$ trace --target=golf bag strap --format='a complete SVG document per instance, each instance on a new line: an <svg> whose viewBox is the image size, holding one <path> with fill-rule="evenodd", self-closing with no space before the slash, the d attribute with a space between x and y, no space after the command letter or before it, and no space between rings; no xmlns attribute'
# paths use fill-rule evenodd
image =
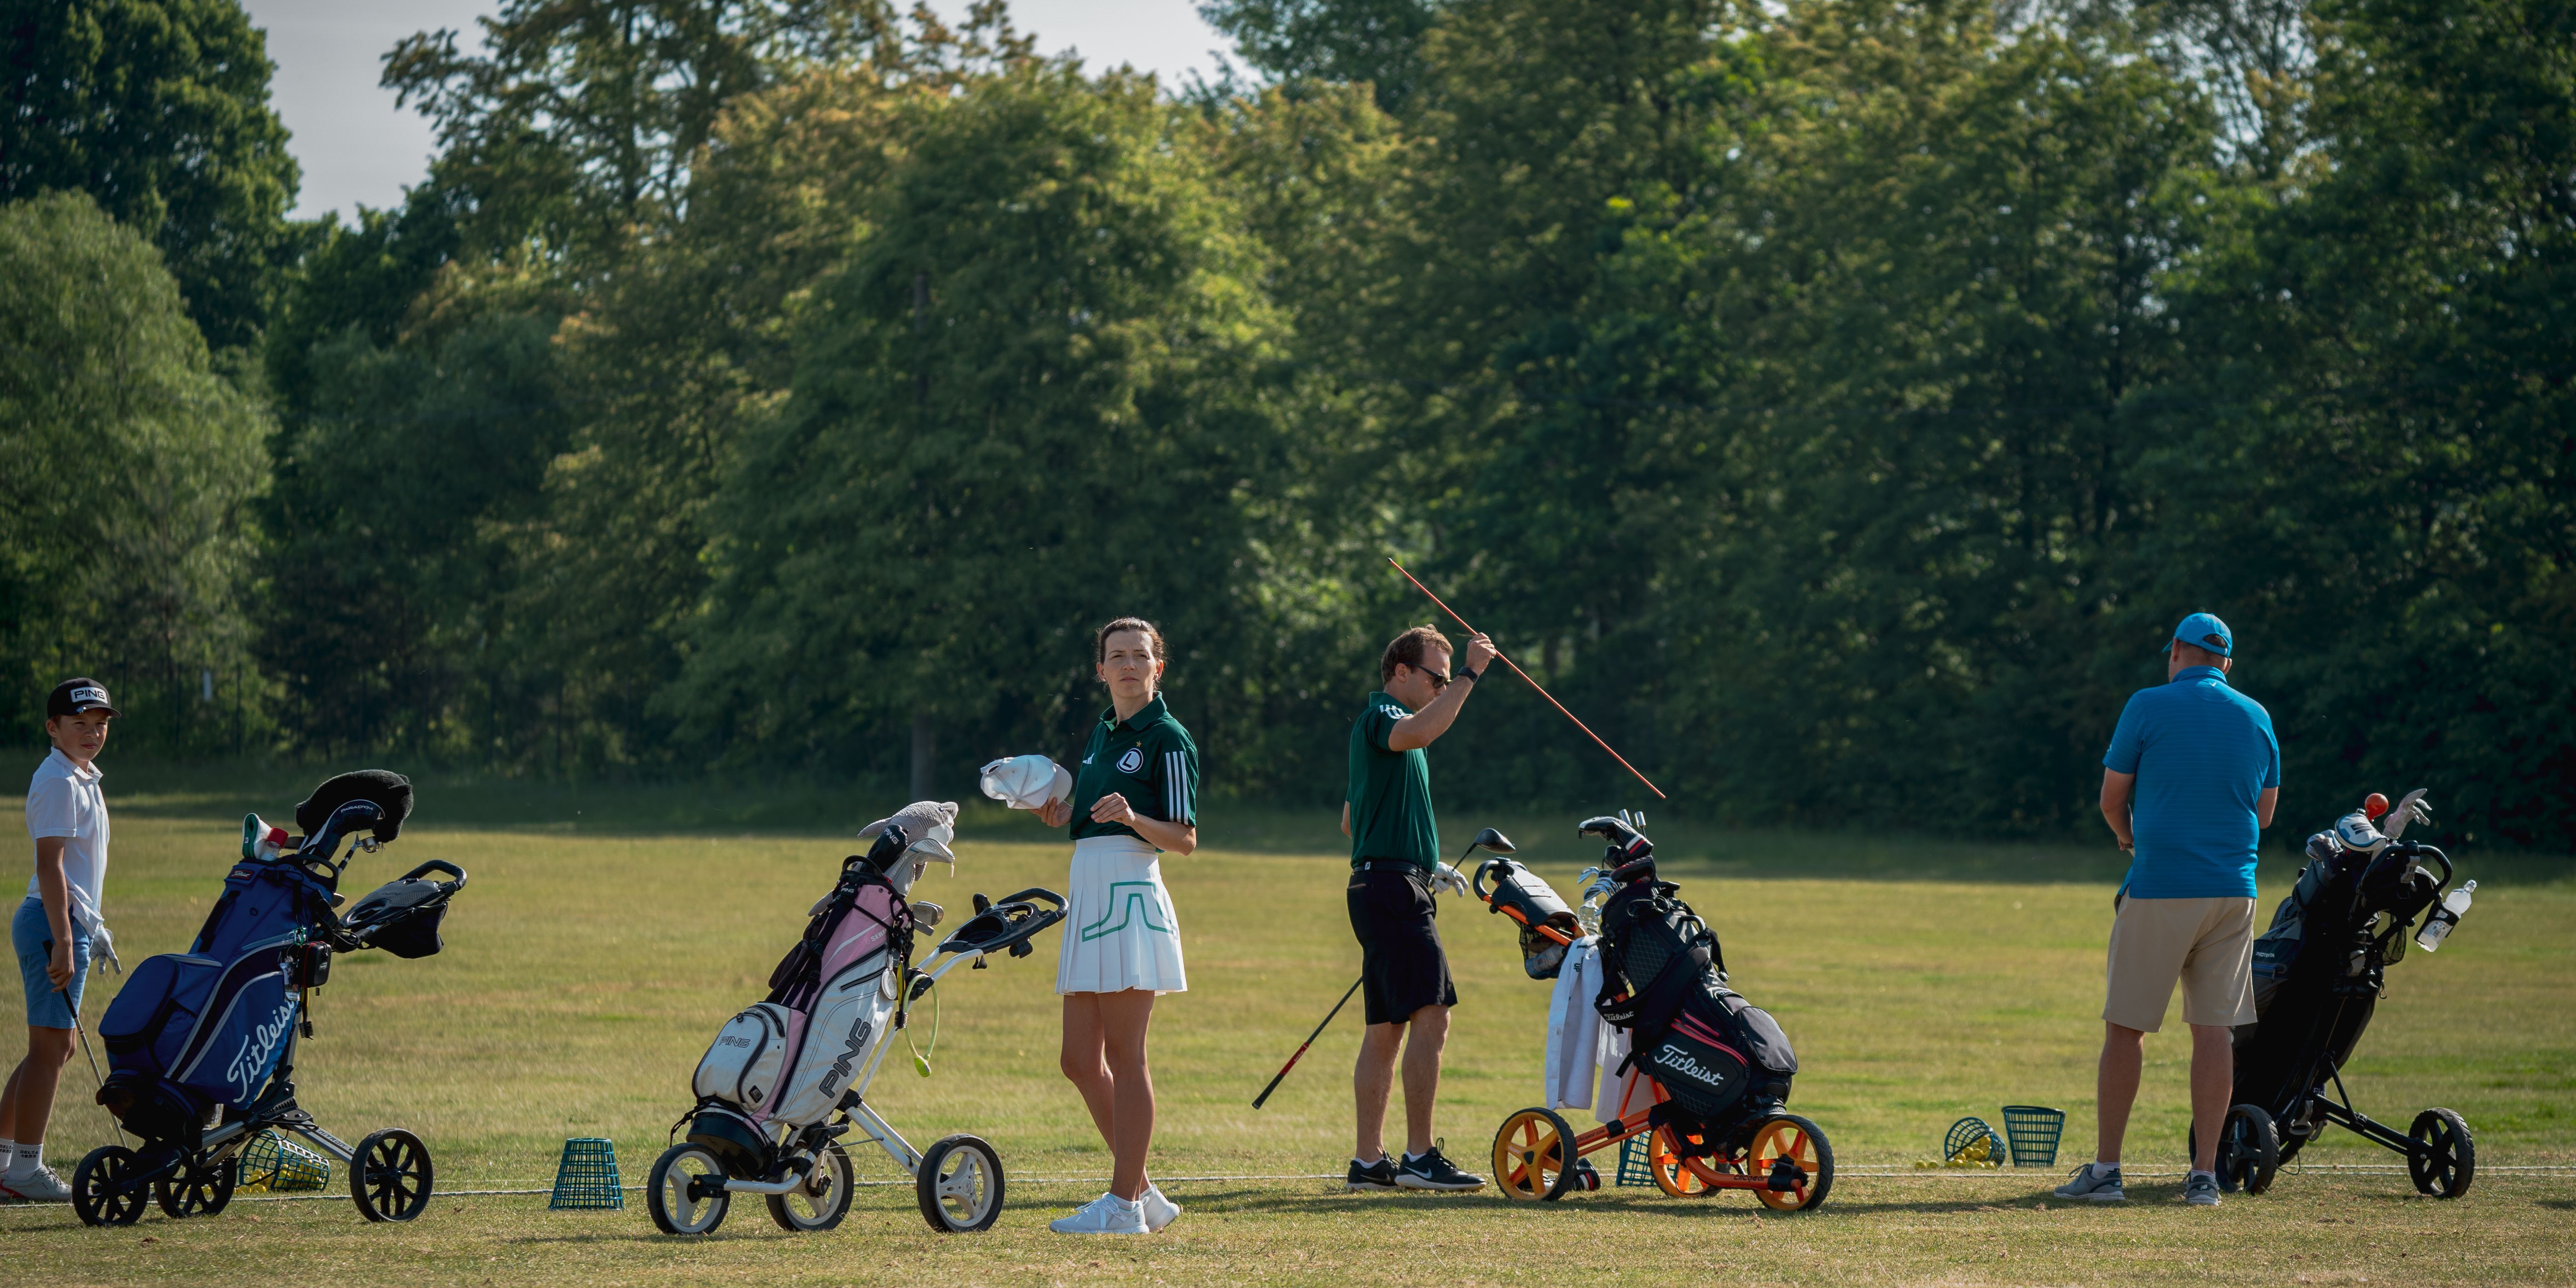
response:
<svg viewBox="0 0 2576 1288"><path fill-rule="evenodd" d="M825 907L811 918L805 933L773 972L767 1001L802 1007L798 994L811 987L820 987L820 967L827 950L830 931L845 913L854 912L886 929L890 944L901 939L900 950L908 956L910 935L902 928L910 921L907 898L882 873L862 865L845 865L843 880L834 889ZM858 893L870 884L885 886L893 896L895 919L880 918L855 904Z"/></svg>

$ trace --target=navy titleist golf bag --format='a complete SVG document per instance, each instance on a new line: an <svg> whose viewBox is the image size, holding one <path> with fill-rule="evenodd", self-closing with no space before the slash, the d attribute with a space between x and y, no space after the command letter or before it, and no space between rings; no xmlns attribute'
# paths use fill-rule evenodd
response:
<svg viewBox="0 0 2576 1288"><path fill-rule="evenodd" d="M439 924L466 875L452 864L433 860L369 894L341 916L339 843L359 833L349 858L395 840L413 803L409 780L385 771L360 771L328 779L295 811L301 842L251 816L245 820L243 852L187 953L155 955L137 966L97 1026L112 1069L96 1097L140 1146L104 1146L82 1159L73 1181L75 1211L87 1224L127 1224L141 1217L147 1193L173 1218L219 1211L232 1196L240 1148L265 1130L293 1131L350 1167L354 1201L370 1220L408 1220L426 1206L432 1178L428 1152L412 1133L398 1129L375 1133L354 1149L318 1126L297 1104L290 1077L296 1040L312 1033L305 1000L328 980L333 953L377 948L410 959L440 952Z"/></svg>

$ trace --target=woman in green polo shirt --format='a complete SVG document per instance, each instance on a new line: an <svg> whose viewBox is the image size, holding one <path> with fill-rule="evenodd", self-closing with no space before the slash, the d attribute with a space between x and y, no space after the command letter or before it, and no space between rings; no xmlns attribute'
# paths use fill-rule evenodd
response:
<svg viewBox="0 0 2576 1288"><path fill-rule="evenodd" d="M1139 618L1119 618L1100 628L1095 638L1096 670L1113 701L1094 729L1076 772L1072 798L1043 806L1039 817L1050 826L1070 825L1074 848L1056 990L1063 998L1062 1070L1079 1090L1115 1160L1110 1191L1050 1227L1065 1233L1144 1233L1161 1230L1180 1212L1145 1175L1156 1107L1147 1058L1147 1032L1156 995L1186 990L1177 919L1158 866L1161 851L1189 855L1196 847L1195 806L1199 769L1197 748L1156 692L1168 653L1155 627Z"/></svg>

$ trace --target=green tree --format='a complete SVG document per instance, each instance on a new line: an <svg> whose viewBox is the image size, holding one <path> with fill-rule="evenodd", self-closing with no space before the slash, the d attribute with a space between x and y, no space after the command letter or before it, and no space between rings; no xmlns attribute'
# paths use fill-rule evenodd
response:
<svg viewBox="0 0 2576 1288"><path fill-rule="evenodd" d="M113 222L83 193L57 193L0 207L0 664L8 673L6 711L21 731L41 720L41 693L78 670L108 680L147 746L184 747L219 736L214 711L198 711L202 671L220 673L227 687L245 682L243 601L253 550L246 509L266 481L261 446L269 424L254 404L211 369L207 349L158 253L131 228ZM238 693L225 693L232 712L245 710Z"/></svg>
<svg viewBox="0 0 2576 1288"><path fill-rule="evenodd" d="M1209 670L1254 635L1244 496L1261 488L1276 460L1279 418L1252 377L1277 342L1281 325L1256 288L1261 254L1212 180L1195 113L1158 102L1151 81L1115 74L1093 83L1066 66L1022 67L955 99L916 99L904 159L867 202L869 235L808 311L791 399L748 450L721 503L720 575L686 679L670 699L703 735L728 742L735 757L891 771L908 741L886 735L925 710L950 732L943 745L978 758L1041 738L1061 753L1090 714L1088 627L1126 611L1161 620L1175 645L1174 696L1201 729L1225 721Z"/></svg>
<svg viewBox="0 0 2576 1288"><path fill-rule="evenodd" d="M221 349L251 345L264 322L276 268L294 249L284 215L293 202L299 171L286 149L287 132L268 104L269 63L261 33L235 0L0 0L0 76L6 76L7 111L0 114L0 203L55 189L85 190L112 217L140 230L159 248L207 342Z"/></svg>
<svg viewBox="0 0 2576 1288"><path fill-rule="evenodd" d="M1401 111L1411 102L1425 74L1423 40L1445 6L1442 0L1204 0L1198 10L1211 26L1235 42L1238 53L1254 68L1283 83L1367 84L1385 110Z"/></svg>
<svg viewBox="0 0 2576 1288"><path fill-rule="evenodd" d="M682 216L589 291L562 337L578 404L571 440L550 468L545 519L525 532L524 573L511 610L524 623L517 664L552 675L583 758L594 765L660 761L671 752L669 721L651 710L651 697L677 679L709 585L710 503L731 468L743 429L771 415L793 380L795 319L812 303L814 283L839 267L868 230L868 196L903 155L908 101L962 93L1001 68L1027 61L1026 45L992 9L953 29L919 16L892 32L880 58L804 70L729 105L692 164Z"/></svg>
<svg viewBox="0 0 2576 1288"><path fill-rule="evenodd" d="M287 536L266 560L270 595L260 648L291 699L291 714L314 745L338 750L390 746L502 764L545 763L558 748L549 740L526 737L527 715L556 712L556 695L509 668L507 597L516 583L513 534L538 518L546 466L564 442L563 385L549 320L526 312L498 310L380 348L354 327L310 354L314 391L304 417L277 441L271 528Z"/></svg>
<svg viewBox="0 0 2576 1288"><path fill-rule="evenodd" d="M2250 645L2246 670L2277 688L2290 818L2327 818L2366 791L2431 787L2453 832L2555 846L2576 819L2576 683L2576 407L2568 388L2576 347L2576 28L2563 5L2500 1L2438 8L2405 0L2346 0L2321 7L2312 129L2329 147L2294 173L2295 192L2250 214L2248 236L2177 292L2192 321L2197 375L2152 409L2159 447L2144 462L2161 498L2159 520L2140 536L2138 580L2171 609L2193 599L2220 609Z"/></svg>
<svg viewBox="0 0 2576 1288"><path fill-rule="evenodd" d="M439 122L439 182L469 196L488 243L532 235L569 259L569 270L598 272L638 230L660 227L684 215L692 167L732 101L810 69L865 67L887 77L906 69L908 48L888 0L508 0L498 17L484 20L483 49L464 53L452 29L414 35L387 55L383 83ZM1011 32L997 0L970 7L969 31L995 33L1003 46L1025 52L1026 42Z"/></svg>

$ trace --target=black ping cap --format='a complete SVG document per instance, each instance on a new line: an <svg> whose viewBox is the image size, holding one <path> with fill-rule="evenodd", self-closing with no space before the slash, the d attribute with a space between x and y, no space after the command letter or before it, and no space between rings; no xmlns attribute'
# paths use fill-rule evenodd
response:
<svg viewBox="0 0 2576 1288"><path fill-rule="evenodd" d="M76 677L64 681L52 690L47 702L46 715L47 720L97 710L114 717L120 714L111 704L107 688L89 677Z"/></svg>

